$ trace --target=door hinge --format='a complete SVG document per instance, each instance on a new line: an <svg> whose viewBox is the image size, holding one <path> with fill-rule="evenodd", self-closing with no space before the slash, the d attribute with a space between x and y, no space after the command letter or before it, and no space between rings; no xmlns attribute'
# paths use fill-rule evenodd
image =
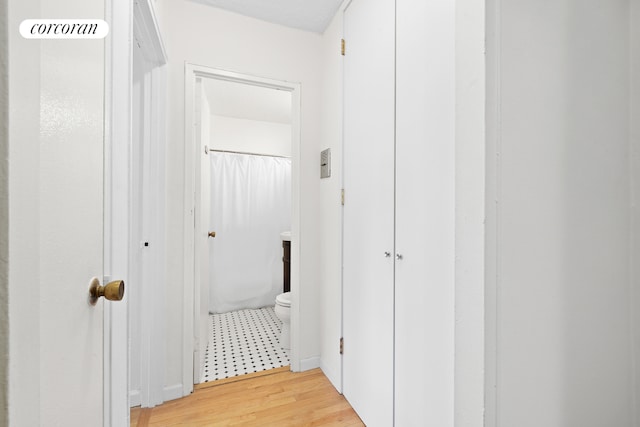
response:
<svg viewBox="0 0 640 427"><path fill-rule="evenodd" d="M341 55L344 56L345 54L346 48L345 44L346 45L345 39L341 39Z"/></svg>
<svg viewBox="0 0 640 427"><path fill-rule="evenodd" d="M340 354L342 355L344 351L344 339L342 336L340 339Z"/></svg>
<svg viewBox="0 0 640 427"><path fill-rule="evenodd" d="M341 189L341 205L344 206L345 204L345 190L343 189Z"/></svg>

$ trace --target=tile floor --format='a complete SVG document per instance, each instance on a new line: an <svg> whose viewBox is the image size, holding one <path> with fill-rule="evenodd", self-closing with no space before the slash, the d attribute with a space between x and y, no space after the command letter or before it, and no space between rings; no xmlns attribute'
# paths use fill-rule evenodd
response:
<svg viewBox="0 0 640 427"><path fill-rule="evenodd" d="M275 314L273 306L259 309L248 309L220 314L209 315L211 323L209 341L205 355L205 364L201 382L207 382L280 367L289 365L289 351L280 348L278 339L282 324Z"/></svg>

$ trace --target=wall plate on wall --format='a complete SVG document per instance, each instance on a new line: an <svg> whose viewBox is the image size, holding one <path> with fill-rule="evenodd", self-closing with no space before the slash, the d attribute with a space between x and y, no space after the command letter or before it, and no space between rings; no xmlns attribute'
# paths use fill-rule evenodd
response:
<svg viewBox="0 0 640 427"><path fill-rule="evenodd" d="M321 152L321 159L320 163L321 169L321 178L326 178L330 177L331 173L331 153L330 148L326 149Z"/></svg>

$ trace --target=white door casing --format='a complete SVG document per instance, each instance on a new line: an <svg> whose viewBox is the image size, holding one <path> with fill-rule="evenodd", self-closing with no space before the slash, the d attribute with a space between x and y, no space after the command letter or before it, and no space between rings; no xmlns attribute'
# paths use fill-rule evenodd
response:
<svg viewBox="0 0 640 427"><path fill-rule="evenodd" d="M128 347L129 343L128 324L129 244L129 187L131 128L131 36L132 6L126 2L106 1L106 14L110 29L106 42L105 81L105 132L104 239L104 259L105 279L114 278L125 280L125 298L118 304L107 304L104 314L103 350L104 358L103 376L104 380L103 401L104 412L103 427L129 425L128 385Z"/></svg>
<svg viewBox="0 0 640 427"><path fill-rule="evenodd" d="M196 144L199 148L199 158L200 162L196 194L200 195L199 209L195 221L195 245L197 246L194 273L199 292L194 292L194 379L194 384L200 383L209 333L209 268L210 252L213 246L213 239L208 236L209 231L210 191L210 160L207 154L210 136L210 109L204 92L202 79L197 79L196 86L195 119L196 117L195 132Z"/></svg>
<svg viewBox="0 0 640 427"><path fill-rule="evenodd" d="M343 366L343 393L366 424L373 427L393 425L393 394L394 232L394 3L381 0L354 0L344 13L344 35L346 42L346 53L344 64L344 183L345 191L343 269L343 327L344 343Z"/></svg>

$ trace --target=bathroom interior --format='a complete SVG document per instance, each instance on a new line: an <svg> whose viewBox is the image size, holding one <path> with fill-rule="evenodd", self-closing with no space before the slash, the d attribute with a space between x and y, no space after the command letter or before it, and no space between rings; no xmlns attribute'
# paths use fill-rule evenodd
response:
<svg viewBox="0 0 640 427"><path fill-rule="evenodd" d="M292 101L290 92L248 84L203 77L201 83L200 112L200 138L202 147L202 227L208 231L207 253L202 268L207 270L208 286L200 296L208 306L206 325L206 348L199 356L199 377L194 376L194 383L206 383L288 366L290 362L290 304L291 186Z"/></svg>

